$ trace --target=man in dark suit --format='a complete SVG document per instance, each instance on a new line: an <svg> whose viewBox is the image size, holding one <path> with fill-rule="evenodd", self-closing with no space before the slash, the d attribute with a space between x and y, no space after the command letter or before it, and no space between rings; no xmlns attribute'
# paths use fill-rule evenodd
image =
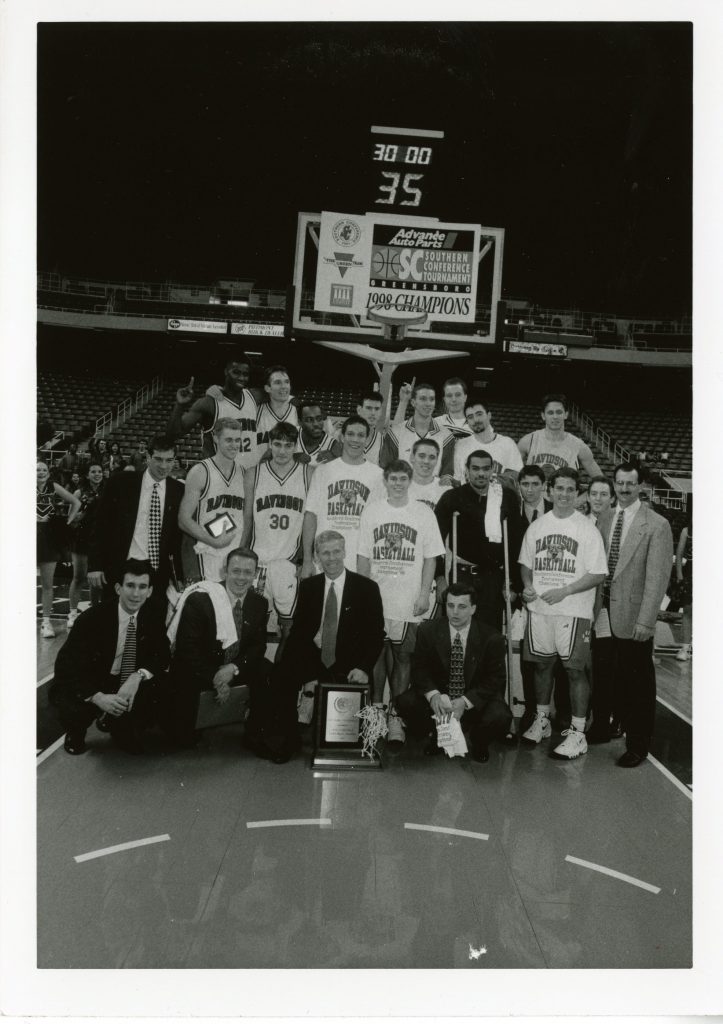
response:
<svg viewBox="0 0 723 1024"><path fill-rule="evenodd" d="M376 582L344 568L345 542L341 533L329 529L316 536L315 552L323 572L300 582L298 604L283 656L274 676L276 723L287 752L299 745L296 706L299 688L303 685L306 692L311 692L310 683L326 679L368 684L384 643L384 621L381 596Z"/></svg>
<svg viewBox="0 0 723 1024"><path fill-rule="evenodd" d="M173 643L170 676L173 705L173 736L181 746L192 746L196 740L195 727L201 690L215 690L217 701L222 704L229 700L231 685L248 685L250 712L245 731L246 745L253 746L256 740L261 741L261 725L268 675L265 659L268 604L252 587L258 566L257 554L246 548L234 548L228 555L222 574L222 583L206 581L184 597L177 624L170 627Z"/></svg>
<svg viewBox="0 0 723 1024"><path fill-rule="evenodd" d="M656 705L656 679L653 658L654 635L658 612L669 581L673 559L673 541L670 523L640 500L640 469L634 464L618 464L613 476L617 507L600 513L597 526L602 535L608 560L608 577L598 592L595 610L596 645L609 646L609 656L600 659L603 669L596 674L594 682L594 721L590 742L605 742L610 739L609 717L614 693L619 699L627 751L616 761L620 767L637 767L646 759L653 731Z"/></svg>
<svg viewBox="0 0 723 1024"><path fill-rule="evenodd" d="M89 609L80 616L56 658L54 679L49 689L49 701L57 710L66 732L64 747L69 754L82 754L86 749L85 734L94 717L103 716L111 735L118 745L130 752L142 752L141 733L143 726L151 720L151 702L168 664L168 645L163 617L157 607L147 602L152 593L150 563L129 559L123 567L115 587L118 602L105 602Z"/></svg>
<svg viewBox="0 0 723 1024"><path fill-rule="evenodd" d="M435 722L443 722L454 716L469 734L471 757L482 764L489 760L489 742L495 737L504 738L513 716L504 699L506 680L504 640L498 632L474 616L476 608L476 588L470 583L454 583L448 588L446 596L447 619L426 621L420 625L412 666L413 687L397 699L400 712L412 733L430 736L425 753L436 753L440 751L436 741Z"/></svg>
<svg viewBox="0 0 723 1024"><path fill-rule="evenodd" d="M120 568L128 558L149 560L154 570L153 583L154 603L165 608L165 591L175 566L180 566L180 552L181 534L178 523L178 513L184 490L183 484L170 476L175 461L175 441L162 435L157 435L150 441L147 470L142 473L119 473L108 480L100 499L89 542L88 575L91 586L104 586L104 599L112 596L110 585L117 577Z"/></svg>

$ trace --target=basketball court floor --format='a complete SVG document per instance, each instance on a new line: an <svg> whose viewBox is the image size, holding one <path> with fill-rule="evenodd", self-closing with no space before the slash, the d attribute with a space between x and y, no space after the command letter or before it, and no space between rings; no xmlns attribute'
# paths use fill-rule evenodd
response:
<svg viewBox="0 0 723 1024"><path fill-rule="evenodd" d="M195 751L172 751L160 735L149 739L149 754L135 757L112 747L108 736L90 728L87 754L74 758L63 752L61 731L46 703L54 656L65 637L65 584L56 592L57 639L38 641L37 887L38 968L687 968L692 962L692 875L691 666L664 652L673 635L662 623L656 658L659 692L656 738L649 760L636 771L615 767L624 740L590 748L587 755L571 763L551 760L546 742L534 749L493 745L489 764L426 757L413 741L397 756L382 750L382 772L313 772L309 734L302 753L283 766L261 761L241 748L241 725L207 730Z"/></svg>

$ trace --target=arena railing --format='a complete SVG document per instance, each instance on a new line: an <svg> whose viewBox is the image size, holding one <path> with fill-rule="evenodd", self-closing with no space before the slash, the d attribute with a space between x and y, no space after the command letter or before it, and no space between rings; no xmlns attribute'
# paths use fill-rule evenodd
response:
<svg viewBox="0 0 723 1024"><path fill-rule="evenodd" d="M629 462L633 458L633 453L596 424L589 414L583 413L577 404L573 403L570 410L573 420L587 440L592 440L600 449L605 454L615 462Z"/></svg>
<svg viewBox="0 0 723 1024"><path fill-rule="evenodd" d="M156 376L150 383L142 386L133 397L124 399L113 408L105 413L96 420L94 438L102 437L115 427L119 426L147 404L160 393L163 383L160 376Z"/></svg>

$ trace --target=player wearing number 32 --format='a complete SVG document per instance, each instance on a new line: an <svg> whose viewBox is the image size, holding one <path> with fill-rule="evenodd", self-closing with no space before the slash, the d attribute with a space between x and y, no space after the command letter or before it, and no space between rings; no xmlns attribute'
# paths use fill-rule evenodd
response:
<svg viewBox="0 0 723 1024"><path fill-rule="evenodd" d="M104 602L84 612L77 620L57 658L48 700L57 710L63 726L66 730L65 749L69 754L81 754L86 750L85 733L94 719L104 714L115 743L130 752L141 752L140 729L150 720L150 699L153 689L157 687L168 664L169 650L161 608L146 600L152 595L150 563L131 559L121 569L115 590L118 600Z"/></svg>
<svg viewBox="0 0 723 1024"><path fill-rule="evenodd" d="M241 427L235 419L225 417L218 420L213 429L213 433L217 451L215 455L196 464L187 474L185 491L179 512L179 525L184 532L183 545L183 577L187 583L202 580L220 581L227 554L234 548L247 546L251 529L251 505L245 502L243 472L236 460L239 453L242 439Z"/></svg>

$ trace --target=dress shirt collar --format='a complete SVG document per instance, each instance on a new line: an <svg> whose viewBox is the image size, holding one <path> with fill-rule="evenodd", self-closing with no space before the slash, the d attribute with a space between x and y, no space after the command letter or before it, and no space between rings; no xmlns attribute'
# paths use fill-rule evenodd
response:
<svg viewBox="0 0 723 1024"><path fill-rule="evenodd" d="M335 592L337 596L337 601L341 601L341 595L344 588L346 576L346 569L344 569L340 575L333 580L325 574L325 578L324 601L325 601L329 591L331 583L333 583L335 587Z"/></svg>
<svg viewBox="0 0 723 1024"><path fill-rule="evenodd" d="M243 607L246 595L248 591L241 597L233 594L227 586L223 589L225 589L227 597L231 606L232 610L235 608L237 601L241 601L241 606Z"/></svg>
<svg viewBox="0 0 723 1024"><path fill-rule="evenodd" d="M158 484L158 492L161 499L165 496L166 478L160 481L156 481L152 476L148 468L143 472L142 483L142 489L151 493L154 484Z"/></svg>
<svg viewBox="0 0 723 1024"><path fill-rule="evenodd" d="M453 643L458 632L465 652L466 649L469 633L471 626L471 621L467 625L467 626L458 630L449 623L450 637L450 642Z"/></svg>
<svg viewBox="0 0 723 1024"><path fill-rule="evenodd" d="M544 497L541 497L537 505L531 509L523 500L522 505L522 513L525 519L529 522L531 522L533 513L536 511L540 519L545 513Z"/></svg>
<svg viewBox="0 0 723 1024"><path fill-rule="evenodd" d="M628 523L631 522L641 506L641 502L638 497L632 504L622 511L624 512L624 522ZM618 506L615 510L614 520L617 518L617 513L622 510Z"/></svg>
<svg viewBox="0 0 723 1024"><path fill-rule="evenodd" d="M138 612L130 613L124 610L119 601L118 606L118 618L119 628L126 629L131 616L131 615L135 616L137 623Z"/></svg>

